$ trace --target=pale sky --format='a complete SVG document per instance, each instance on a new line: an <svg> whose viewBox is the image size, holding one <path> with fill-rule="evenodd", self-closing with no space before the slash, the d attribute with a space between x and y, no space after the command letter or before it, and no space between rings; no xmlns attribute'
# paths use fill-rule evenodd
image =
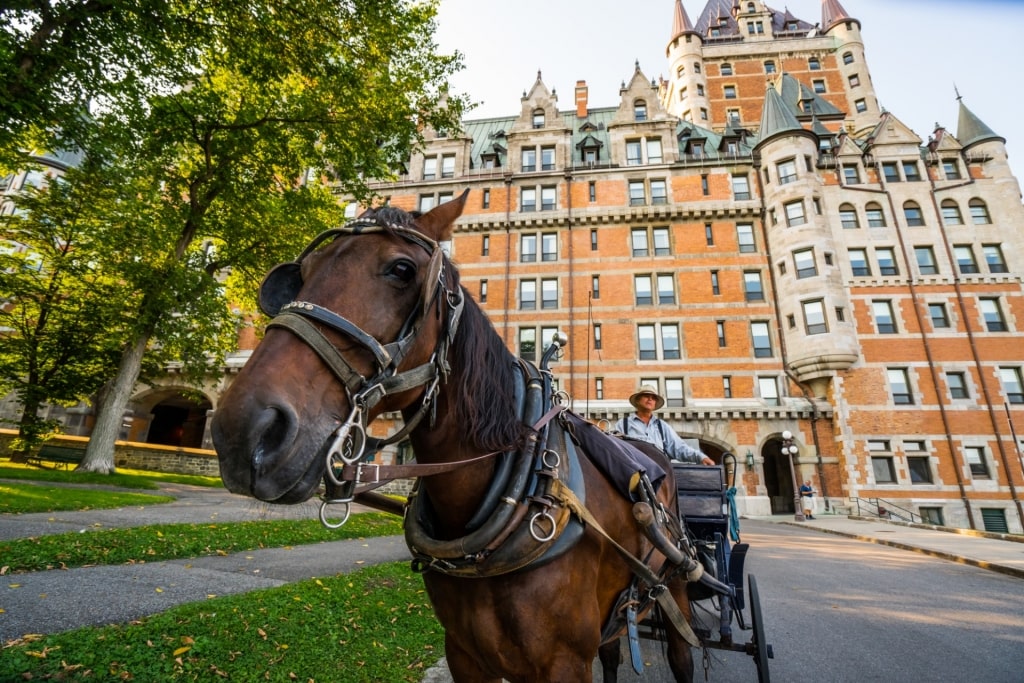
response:
<svg viewBox="0 0 1024 683"><path fill-rule="evenodd" d="M631 78L636 60L649 80L668 75L665 49L671 29L675 0L441 0L436 40L443 52L457 50L465 55L465 70L454 79L454 88L480 104L467 119L518 115L522 93L532 87L539 69L548 88L557 91L559 110L573 109L575 81L587 80L590 107L617 106L621 83ZM859 20L867 58L880 105L909 126L925 142L938 122L955 136L958 116L955 85L969 109L1006 141L1012 169L1024 186L1024 0L839 0L850 16ZM821 21L821 0L768 0L768 6L814 24ZM696 22L708 0L682 0L691 21Z"/></svg>

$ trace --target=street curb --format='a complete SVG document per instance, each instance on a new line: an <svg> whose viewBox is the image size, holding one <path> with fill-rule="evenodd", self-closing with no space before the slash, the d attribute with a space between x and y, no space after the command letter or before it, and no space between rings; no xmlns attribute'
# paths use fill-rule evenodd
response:
<svg viewBox="0 0 1024 683"><path fill-rule="evenodd" d="M938 551L904 543L830 529L810 526L793 522L780 522L783 524L809 530L841 536L858 540L916 552L926 555L999 573L1024 580L1024 570L1018 568L970 558L942 551Z"/></svg>

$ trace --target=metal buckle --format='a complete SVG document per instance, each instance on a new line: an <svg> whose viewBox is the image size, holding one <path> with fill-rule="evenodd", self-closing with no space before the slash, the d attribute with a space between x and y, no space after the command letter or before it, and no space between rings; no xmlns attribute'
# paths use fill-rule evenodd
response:
<svg viewBox="0 0 1024 683"><path fill-rule="evenodd" d="M357 464L356 479L356 484L371 484L380 483L380 465L376 463L365 463L361 462ZM363 472L364 468L374 468L374 481L363 481Z"/></svg>

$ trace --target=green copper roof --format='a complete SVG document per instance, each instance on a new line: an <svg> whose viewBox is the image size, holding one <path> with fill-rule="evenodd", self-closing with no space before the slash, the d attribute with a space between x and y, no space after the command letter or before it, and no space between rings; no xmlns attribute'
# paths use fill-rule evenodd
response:
<svg viewBox="0 0 1024 683"><path fill-rule="evenodd" d="M959 100L959 116L956 137L965 149L980 142L991 140L996 140L1006 143L1005 139L995 133Z"/></svg>

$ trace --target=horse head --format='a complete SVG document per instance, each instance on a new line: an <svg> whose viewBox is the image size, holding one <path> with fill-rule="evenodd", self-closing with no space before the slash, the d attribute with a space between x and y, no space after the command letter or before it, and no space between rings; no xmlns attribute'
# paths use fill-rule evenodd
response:
<svg viewBox="0 0 1024 683"><path fill-rule="evenodd" d="M447 343L460 314L464 295L457 285L445 281L445 258L438 243L450 240L454 223L464 209L467 193L420 216L387 207L368 211L351 224L320 234L294 262L282 264L270 271L261 286L260 305L271 318L265 337L222 397L211 426L223 480L229 490L270 502L297 503L311 497L333 456L349 463L359 459L366 442L365 426L382 412L403 410L428 402L447 366Z"/></svg>

